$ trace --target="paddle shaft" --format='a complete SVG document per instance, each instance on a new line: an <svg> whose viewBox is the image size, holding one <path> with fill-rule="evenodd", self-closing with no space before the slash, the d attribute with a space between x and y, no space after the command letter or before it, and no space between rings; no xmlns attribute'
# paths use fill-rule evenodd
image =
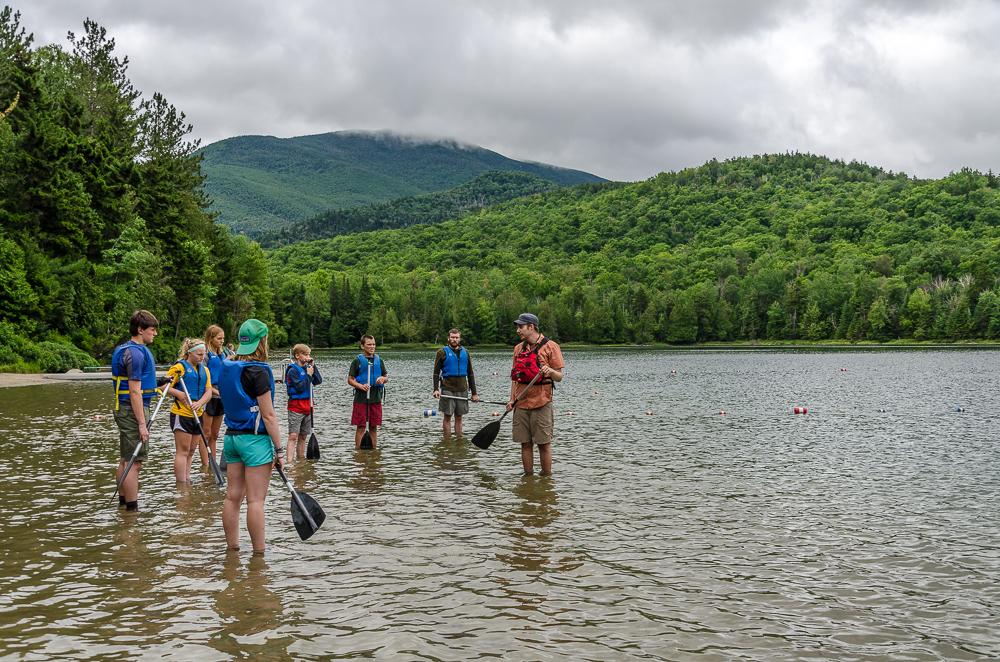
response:
<svg viewBox="0 0 1000 662"><path fill-rule="evenodd" d="M532 379L521 393L515 398L514 402L511 407L511 409L506 411L500 420L502 420L505 415L514 409L519 401L525 396L532 386L534 386L538 379L541 377L542 373L540 370ZM508 403L504 403L505 405Z"/></svg>
<svg viewBox="0 0 1000 662"><path fill-rule="evenodd" d="M220 487L225 482L220 469L216 461L212 450L205 434L199 417L194 409L194 404L191 399L190 395L182 376L179 381L186 396L200 435L206 448L212 470Z"/></svg>
<svg viewBox="0 0 1000 662"><path fill-rule="evenodd" d="M532 379L521 393L515 398L514 402L509 410L506 410L499 420L502 421L505 416L515 409L517 404L521 399L523 399L532 386L536 383L543 373L540 370Z"/></svg>
<svg viewBox="0 0 1000 662"><path fill-rule="evenodd" d="M452 396L441 394L439 397L443 399L449 399L469 402L473 402L471 398L464 398L456 396ZM494 401L490 401L478 400L477 402L488 404L501 405L506 405L506 402Z"/></svg>
<svg viewBox="0 0 1000 662"><path fill-rule="evenodd" d="M290 492L293 499L299 507L306 519L313 528L314 530L318 530L319 527L312 518L298 494L292 487L279 464L277 464L276 468L280 476L286 487Z"/></svg>
<svg viewBox="0 0 1000 662"><path fill-rule="evenodd" d="M121 478L117 481L116 488L111 498L111 502L118 495L120 488L134 463L144 443L140 439L122 474ZM153 420L158 413L165 398L166 394L169 389L165 384L156 407L150 417L146 422L147 433L150 431Z"/></svg>

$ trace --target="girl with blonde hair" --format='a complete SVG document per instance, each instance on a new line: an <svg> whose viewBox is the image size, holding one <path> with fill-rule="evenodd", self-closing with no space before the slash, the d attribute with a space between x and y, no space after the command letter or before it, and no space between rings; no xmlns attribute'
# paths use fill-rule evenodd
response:
<svg viewBox="0 0 1000 662"><path fill-rule="evenodd" d="M175 455L174 464L175 478L178 485L190 483L190 472L195 446L201 443L198 422L194 418L203 414L203 408L212 398L212 382L210 372L205 364L206 348L204 341L197 338L185 338L181 346L177 362L168 369L167 376L171 379L169 392L175 399L170 411L170 429L174 432L175 444ZM184 383L183 387L179 384L181 379Z"/></svg>

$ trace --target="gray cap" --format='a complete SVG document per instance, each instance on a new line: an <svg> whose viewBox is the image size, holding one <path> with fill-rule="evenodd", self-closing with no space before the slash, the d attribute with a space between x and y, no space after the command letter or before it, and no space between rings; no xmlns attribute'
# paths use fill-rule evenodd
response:
<svg viewBox="0 0 1000 662"><path fill-rule="evenodd" d="M538 328L540 324L539 319L536 315L529 313L521 313L518 318L513 323L517 325L527 324L531 324Z"/></svg>

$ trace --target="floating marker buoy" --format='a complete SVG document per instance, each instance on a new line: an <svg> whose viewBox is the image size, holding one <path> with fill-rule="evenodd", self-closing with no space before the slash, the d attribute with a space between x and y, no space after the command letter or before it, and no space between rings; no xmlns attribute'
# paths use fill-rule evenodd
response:
<svg viewBox="0 0 1000 662"><path fill-rule="evenodd" d="M847 368L841 367L840 370L842 372L847 372Z"/></svg>
<svg viewBox="0 0 1000 662"><path fill-rule="evenodd" d="M954 409L955 412L963 412L965 411L964 407L960 406L955 406Z"/></svg>
<svg viewBox="0 0 1000 662"><path fill-rule="evenodd" d="M719 413L719 415L724 416L728 413L724 410L720 410Z"/></svg>
<svg viewBox="0 0 1000 662"><path fill-rule="evenodd" d="M564 412L564 415L571 415L569 416L575 415L575 411L574 413L572 410L568 410Z"/></svg>
<svg viewBox="0 0 1000 662"><path fill-rule="evenodd" d="M644 415L651 416L653 415L653 412L651 410L647 410Z"/></svg>
<svg viewBox="0 0 1000 662"><path fill-rule="evenodd" d="M426 417L436 416L437 414L437 410L435 409L427 409L423 410L423 416Z"/></svg>
<svg viewBox="0 0 1000 662"><path fill-rule="evenodd" d="M491 416L496 417L500 416L500 414L498 411L494 411L491 415Z"/></svg>
<svg viewBox="0 0 1000 662"><path fill-rule="evenodd" d="M672 375L676 375L677 374L677 370L675 369L671 369L671 373Z"/></svg>
<svg viewBox="0 0 1000 662"><path fill-rule="evenodd" d="M877 413L887 413L888 410L884 408L879 408L878 410L877 408Z"/></svg>
<svg viewBox="0 0 1000 662"><path fill-rule="evenodd" d="M809 412L808 411L807 407L802 407L797 406L793 407L793 414L806 414Z"/></svg>

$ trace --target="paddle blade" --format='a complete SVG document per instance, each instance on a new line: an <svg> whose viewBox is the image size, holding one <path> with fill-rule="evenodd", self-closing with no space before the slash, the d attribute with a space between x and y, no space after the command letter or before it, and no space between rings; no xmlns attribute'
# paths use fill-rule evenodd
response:
<svg viewBox="0 0 1000 662"><path fill-rule="evenodd" d="M316 434L312 433L307 445L306 458L310 460L320 460L320 451Z"/></svg>
<svg viewBox="0 0 1000 662"><path fill-rule="evenodd" d="M373 445L371 437L369 430L366 430L361 440L360 445L360 449L365 450L373 450Z"/></svg>
<svg viewBox="0 0 1000 662"><path fill-rule="evenodd" d="M310 496L303 492L297 492L299 499L298 501L293 496L291 500L291 512L294 525L299 535L302 540L307 540L315 533L325 520L325 513L318 503ZM308 518L299 505L299 500L305 508L308 512ZM312 520L312 524L309 520L310 516Z"/></svg>
<svg viewBox="0 0 1000 662"><path fill-rule="evenodd" d="M487 449L491 445L498 435L500 428L500 420L489 423L475 434L471 441L477 447L481 449Z"/></svg>

